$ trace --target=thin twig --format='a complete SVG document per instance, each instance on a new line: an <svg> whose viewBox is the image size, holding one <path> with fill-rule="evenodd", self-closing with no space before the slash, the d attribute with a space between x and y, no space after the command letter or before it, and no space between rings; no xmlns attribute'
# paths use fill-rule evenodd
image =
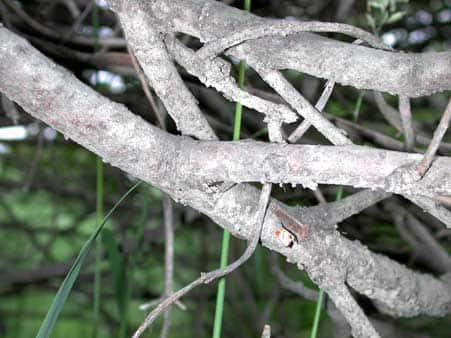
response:
<svg viewBox="0 0 451 338"><path fill-rule="evenodd" d="M80 8L79 10L77 3L74 1L76 0L64 0L60 1L62 2L70 13L73 18L78 18L76 17L80 16ZM52 5L56 3L54 1Z"/></svg>
<svg viewBox="0 0 451 338"><path fill-rule="evenodd" d="M261 338L270 338L271 336L271 329L270 325L265 325L263 330Z"/></svg>
<svg viewBox="0 0 451 338"><path fill-rule="evenodd" d="M407 151L412 151L414 146L414 142L415 138L412 123L412 118L410 102L409 98L405 96L399 96L399 110L403 129L405 138L405 145Z"/></svg>
<svg viewBox="0 0 451 338"><path fill-rule="evenodd" d="M296 113L283 104L277 104L254 95L250 94L239 87L234 79L230 74L230 65L220 58L216 58L209 60L202 59L193 51L173 37L168 35L165 39L166 47L178 64L185 68L187 72L199 78L199 80L207 86L212 86L220 92L224 94L225 98L238 102L242 105L266 115L271 120L279 120L288 123L295 122L298 117Z"/></svg>
<svg viewBox="0 0 451 338"><path fill-rule="evenodd" d="M82 23L83 21L91 11L96 2L95 0L91 0L81 14L78 17L75 22L67 33L65 34L60 43L64 44L71 39L78 29Z"/></svg>
<svg viewBox="0 0 451 338"><path fill-rule="evenodd" d="M318 296L318 292L305 286L302 282L293 280L286 275L281 269L279 263L277 254L271 254L271 271L276 278L279 284L284 288L308 300L315 301Z"/></svg>
<svg viewBox="0 0 451 338"><path fill-rule="evenodd" d="M280 268L279 263L277 259L277 255L273 253L271 256L271 270L277 279L280 285L284 288L308 300L315 301L318 297L318 292L314 290L307 288L303 283L299 281L295 281L286 275ZM348 337L350 331L349 326L346 320L341 312L337 309L333 303L325 301L325 308L334 323L336 331L337 331L335 337Z"/></svg>
<svg viewBox="0 0 451 338"><path fill-rule="evenodd" d="M267 125L267 129L269 138L270 141L276 143L284 143L284 136L281 123L279 120L270 120Z"/></svg>
<svg viewBox="0 0 451 338"><path fill-rule="evenodd" d="M256 69L262 78L287 102L294 108L296 112L307 120L332 143L335 145L349 145L353 143L335 126L329 121L298 92L284 77L279 71L275 70L268 71L263 69Z"/></svg>
<svg viewBox="0 0 451 338"><path fill-rule="evenodd" d="M356 27L344 24L312 21L307 22L280 20L275 20L272 22L267 22L253 26L244 28L240 27L238 31L233 32L225 37L206 43L197 53L201 58L206 59L215 57L227 49L249 40L258 39L264 37L281 35L282 36L303 32L329 32L340 33L348 35L364 41L377 48L386 49L390 49L380 41L378 37L370 33Z"/></svg>
<svg viewBox="0 0 451 338"><path fill-rule="evenodd" d="M387 103L383 96L380 92L374 92L374 100L378 108L382 114L389 124L395 128L399 132L403 132L402 125L401 121L399 115L396 109L395 109ZM425 145L429 145L432 139L423 135L422 135L417 132L415 135L415 140L418 144ZM443 151L451 151L451 143L441 142L438 148Z"/></svg>
<svg viewBox="0 0 451 338"><path fill-rule="evenodd" d="M132 63L142 87L146 97L151 106L153 111L157 118L159 125L162 129L166 129L165 119L157 105L151 92L146 76L140 66L132 50L127 43L127 49L131 59Z"/></svg>
<svg viewBox="0 0 451 338"><path fill-rule="evenodd" d="M320 112L322 112L326 106L334 89L335 83L334 81L329 79L326 83L325 87L320 97L314 107ZM288 139L289 143L296 143L305 133L310 128L311 124L308 120L304 120L291 134ZM352 43L360 45L364 42L358 38Z"/></svg>
<svg viewBox="0 0 451 338"><path fill-rule="evenodd" d="M451 257L438 242L431 233L422 223L421 221L410 212L403 208L402 205L395 200L384 203L384 208L391 213L395 224L402 238L407 241L411 245L416 256L419 257L434 270L438 271L442 273L451 271Z"/></svg>
<svg viewBox="0 0 451 338"><path fill-rule="evenodd" d="M406 215L407 216L406 220L409 227L413 234L418 238L420 242L420 248L422 256L426 258L426 260L430 261L430 264L435 267L442 273L449 272L451 271L451 258L449 254L438 242L433 236L417 218L410 213L408 211ZM428 256L431 259L427 259Z"/></svg>
<svg viewBox="0 0 451 338"><path fill-rule="evenodd" d="M16 104L12 101L5 95L1 93L0 94L0 104L5 114L11 121L14 125L18 124L20 118L20 114L18 108L17 110ZM0 0L0 5L1 5L1 1ZM0 12L1 10L1 6L0 7Z"/></svg>
<svg viewBox="0 0 451 338"><path fill-rule="evenodd" d="M164 296L168 297L172 294L173 290L174 255L174 214L173 205L172 201L169 196L165 194L162 199L163 205L164 222L165 234L165 269L164 286L165 284ZM160 337L164 338L168 337L170 327L171 323L171 309L169 306L164 313L164 319Z"/></svg>
<svg viewBox="0 0 451 338"><path fill-rule="evenodd" d="M147 311L148 310L152 307L156 306L165 299L163 298L165 297L160 297L158 298L153 300L139 305L139 310L143 311ZM174 302L174 306L175 304L180 310L185 311L187 310L187 306L179 300Z"/></svg>
<svg viewBox="0 0 451 338"><path fill-rule="evenodd" d="M325 116L333 122L339 127L347 131L351 135L356 135L368 139L376 144L392 150L403 151L405 150L404 144L401 142L395 139L377 131L376 129L369 128L355 123L339 117L326 114Z"/></svg>
<svg viewBox="0 0 451 338"><path fill-rule="evenodd" d="M347 286L344 284L339 284L325 288L325 290L338 309L343 315L351 327L352 333L354 337L380 338L380 336L375 329L363 311L350 292Z"/></svg>
<svg viewBox="0 0 451 338"><path fill-rule="evenodd" d="M43 25L25 12L18 4L13 1L9 0L3 0L7 6L11 8L18 17L29 25L31 28L45 36L53 39L60 40L64 39L65 35L61 32L54 30ZM91 36L86 36L78 34L71 38L71 42L83 45L93 46L97 44L103 46L107 45L117 47L124 47L126 44L125 39L121 38L104 38L98 39Z"/></svg>
<svg viewBox="0 0 451 338"><path fill-rule="evenodd" d="M448 128L451 118L451 98L435 131L431 142L428 147L426 152L423 158L416 168L420 176L424 176L427 171L431 165L435 155L446 132Z"/></svg>
<svg viewBox="0 0 451 338"><path fill-rule="evenodd" d="M322 93L320 97L315 105L315 107L319 112L323 111L333 91L335 84L335 82L331 80L328 80ZM309 129L312 124L309 120L305 119L290 135L288 138L288 143L296 143L305 133Z"/></svg>
<svg viewBox="0 0 451 338"><path fill-rule="evenodd" d="M327 202L327 201L324 196L322 192L318 187L317 189L313 191L313 193L315 197L320 204L326 204Z"/></svg>
<svg viewBox="0 0 451 338"><path fill-rule="evenodd" d="M451 211L446 208L435 199L426 196L416 195L403 194L403 196L419 206L420 208L434 216L445 224L447 228L451 228Z"/></svg>
<svg viewBox="0 0 451 338"><path fill-rule="evenodd" d="M173 204L169 196L165 194L162 199L164 219L165 235L165 271L164 282L165 288L164 293L164 297L168 297L173 293L174 249ZM159 124L162 129L166 130L165 120L162 113L163 108L158 107L150 90L146 76L140 66L132 50L128 44L127 49L132 61L133 66L136 72L146 97L151 106L153 111L157 118ZM168 336L171 323L171 310L169 306L164 312L163 326L161 332L160 337L165 338Z"/></svg>
<svg viewBox="0 0 451 338"><path fill-rule="evenodd" d="M402 127L400 117L396 109L389 105L384 98L382 93L375 91L374 90L373 94L375 102L379 110L382 114L383 116L389 124L393 126L397 131L402 132Z"/></svg>
<svg viewBox="0 0 451 338"><path fill-rule="evenodd" d="M280 286L274 283L270 294L268 297L266 304L263 310L261 313L257 322L258 327L260 327L269 321L269 319L271 315L278 303L280 298L281 290Z"/></svg>
<svg viewBox="0 0 451 338"><path fill-rule="evenodd" d="M7 12L6 8L2 1L3 0L0 0L0 15L2 20L2 24L9 29L11 29L11 23L10 16L9 12Z"/></svg>
<svg viewBox="0 0 451 338"><path fill-rule="evenodd" d="M159 304L146 318L134 334L132 338L138 338L153 322L158 316L162 312L169 306L177 300L196 287L202 284L208 284L214 280L225 276L233 271L243 264L251 257L257 246L259 241L265 215L270 196L272 185L270 184L264 184L260 197L258 210L255 216L256 221L255 224L255 231L250 242L242 256L232 263L224 268L215 270L207 273L201 273L200 277L191 283L174 293Z"/></svg>
<svg viewBox="0 0 451 338"><path fill-rule="evenodd" d="M372 141L386 148L399 151L404 150L403 143L397 140L375 130L355 123L339 117L335 116L323 111L324 116L341 127L347 130L352 129L366 137ZM398 111L392 107L388 105L382 95L378 92L374 92L375 102L377 97L381 97L379 103L383 105L384 109L390 113L390 122L384 114L384 116L387 120L397 131L402 132L402 129ZM255 94L277 103L285 103L277 94L257 88L248 88L246 89L251 93ZM416 143L423 145L429 145L431 139L416 132ZM441 142L439 148L442 151L451 151L451 143ZM416 153L420 151L415 148ZM380 107L378 103L378 108L382 111ZM395 126L392 122L397 124ZM397 121L392 121L394 119Z"/></svg>
<svg viewBox="0 0 451 338"><path fill-rule="evenodd" d="M322 229L333 229L335 225L352 216L359 213L363 210L393 195L380 189L375 190L365 189L337 201L331 202L325 204L321 203L318 205L299 209L304 222L315 222Z"/></svg>

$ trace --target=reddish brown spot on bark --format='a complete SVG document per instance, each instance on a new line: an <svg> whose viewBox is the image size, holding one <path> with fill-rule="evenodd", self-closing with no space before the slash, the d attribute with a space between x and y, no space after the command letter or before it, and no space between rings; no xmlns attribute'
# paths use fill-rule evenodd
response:
<svg viewBox="0 0 451 338"><path fill-rule="evenodd" d="M298 239L307 239L310 235L310 231L309 226L305 225L299 226L300 230L298 234L300 238Z"/></svg>

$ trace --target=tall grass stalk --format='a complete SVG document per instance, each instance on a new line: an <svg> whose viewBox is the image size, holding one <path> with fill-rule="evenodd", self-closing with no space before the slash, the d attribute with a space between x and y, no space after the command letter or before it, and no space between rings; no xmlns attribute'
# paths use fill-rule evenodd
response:
<svg viewBox="0 0 451 338"><path fill-rule="evenodd" d="M223 317L226 280L225 278L221 278L218 284L213 331L212 338L220 338L221 336L222 323ZM230 243L230 233L224 229L221 249L220 268L224 268L228 263L228 258ZM242 116L242 106L238 101L235 106L234 120L233 139L235 141L240 139ZM241 60L239 66L238 82L240 88L243 88L245 76L245 71L246 65L245 61ZM251 0L245 0L244 8L246 11L250 11L251 4Z"/></svg>

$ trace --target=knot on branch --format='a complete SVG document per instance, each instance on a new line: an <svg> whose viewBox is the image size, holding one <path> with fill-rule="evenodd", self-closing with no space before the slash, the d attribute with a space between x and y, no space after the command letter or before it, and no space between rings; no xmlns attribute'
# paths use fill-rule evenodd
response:
<svg viewBox="0 0 451 338"><path fill-rule="evenodd" d="M199 75L204 78L200 81L204 82L207 87L214 87L225 80L228 80L235 84L236 84L235 80L231 77L230 78L230 73L231 67L229 63L219 58L215 58L217 59L211 60L210 67L206 67L204 75Z"/></svg>
<svg viewBox="0 0 451 338"><path fill-rule="evenodd" d="M414 185L423 178L418 171L416 167L416 163L411 163L406 165L399 167L393 171L390 175L386 177L384 181L383 188L386 191L390 191L402 194L411 194L416 191Z"/></svg>

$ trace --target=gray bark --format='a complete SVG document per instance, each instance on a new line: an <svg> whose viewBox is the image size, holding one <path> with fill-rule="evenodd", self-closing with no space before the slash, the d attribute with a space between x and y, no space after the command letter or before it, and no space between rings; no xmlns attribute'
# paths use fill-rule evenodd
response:
<svg viewBox="0 0 451 338"><path fill-rule="evenodd" d="M235 236L246 239L251 238L259 191L250 185L241 184L224 191L216 191L214 186L199 185L197 180L189 180L189 173L173 165L192 165L169 158L168 154L173 154L176 158L184 158L189 149L185 145L201 144L185 137L172 136L150 125L119 104L113 103L77 80L73 75L38 52L27 42L4 28L0 28L0 90L35 117L47 123L75 141L99 155L106 161L139 178L162 189L175 199L204 213ZM419 314L444 315L450 312L451 298L449 283L425 274L416 273L383 256L372 253L359 242L346 240L337 231L321 230L313 224L307 238L291 247L283 246L274 234L281 229L280 220L269 211L263 226L261 240L263 245L286 256L288 260L305 269L318 285L327 289L345 282L352 288L374 300L383 311L398 316L414 316ZM283 159L289 160L287 149L302 153L305 146L265 145L247 142L256 146L245 151L257 152L263 158L274 153L286 157L276 157L275 163L283 169ZM247 146L246 142L235 145L210 142L204 144L204 150L212 149L210 155L219 157L222 151L237 151ZM386 163L394 168L408 160L417 158L389 152ZM343 147L340 151L349 152L353 161L366 153L366 149L357 147ZM441 173L437 180L443 180L445 168L439 169L443 164L449 169L449 158L437 160L435 173ZM431 182L423 187L425 192L441 188ZM313 149L320 151L328 148L319 146ZM335 183L342 184L343 178L338 177ZM249 156L249 152L243 153L237 158ZM272 177L276 183L280 181L277 177ZM270 152L262 150L269 146ZM206 166L215 164L210 160Z"/></svg>
<svg viewBox="0 0 451 338"><path fill-rule="evenodd" d="M228 54L240 59L246 59L249 63L260 64L268 69L293 69L322 78L329 79L341 84L361 89L371 89L409 97L429 95L436 92L451 89L451 52L406 53L378 50L367 47L337 41L309 33L301 33L293 35L270 37L247 42L228 50ZM271 21L225 5L220 2L209 0L195 0L191 1L177 0L168 1L157 0L148 3L155 16L170 30L184 33L197 37L203 42L208 42L253 25L263 25Z"/></svg>

